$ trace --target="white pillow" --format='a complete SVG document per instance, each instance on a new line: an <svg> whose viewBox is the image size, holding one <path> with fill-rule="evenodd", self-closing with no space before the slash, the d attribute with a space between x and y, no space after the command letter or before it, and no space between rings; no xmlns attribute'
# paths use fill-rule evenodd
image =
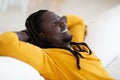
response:
<svg viewBox="0 0 120 80"><path fill-rule="evenodd" d="M107 66L114 58L115 60L115 56L116 58L119 53L120 55L120 5L106 12L99 16L94 18L95 19L90 20L87 25L88 25L88 34L85 41L86 41L91 48L95 53L101 60L102 61L104 66Z"/></svg>
<svg viewBox="0 0 120 80"><path fill-rule="evenodd" d="M40 75L34 68L27 64L16 59L15 59L8 57L0 57L0 80L43 80L45 79L41 76Z"/></svg>

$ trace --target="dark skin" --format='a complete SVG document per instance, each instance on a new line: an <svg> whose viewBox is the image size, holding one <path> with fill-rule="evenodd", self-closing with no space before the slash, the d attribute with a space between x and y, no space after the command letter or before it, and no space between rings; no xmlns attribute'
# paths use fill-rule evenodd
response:
<svg viewBox="0 0 120 80"><path fill-rule="evenodd" d="M39 33L39 37L40 37L45 40L47 40L51 45L52 43L52 46L59 48L70 48L70 43L72 38L70 33L68 29L66 28L68 28L66 24L67 21L65 16L61 17L50 11L47 11L43 16L43 20L44 20L42 28L40 29L41 31ZM25 39L28 39L27 35L23 32L15 32L17 33L20 40L25 41L27 40Z"/></svg>

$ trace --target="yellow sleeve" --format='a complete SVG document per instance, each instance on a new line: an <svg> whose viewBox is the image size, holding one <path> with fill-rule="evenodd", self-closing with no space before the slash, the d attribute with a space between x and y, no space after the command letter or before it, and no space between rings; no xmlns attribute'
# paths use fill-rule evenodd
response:
<svg viewBox="0 0 120 80"><path fill-rule="evenodd" d="M72 34L73 39L71 40L74 42L83 42L84 41L85 33L85 24L82 18L78 16L74 15L66 15L68 28L69 29L71 34Z"/></svg>
<svg viewBox="0 0 120 80"><path fill-rule="evenodd" d="M43 55L41 55L45 52L40 48L31 44L27 44L26 42L19 41L17 36L16 33L12 32L6 32L1 35L0 36L0 56L6 56L13 57L29 64L39 71L39 70L42 65L41 63L44 61L42 61L43 59Z"/></svg>

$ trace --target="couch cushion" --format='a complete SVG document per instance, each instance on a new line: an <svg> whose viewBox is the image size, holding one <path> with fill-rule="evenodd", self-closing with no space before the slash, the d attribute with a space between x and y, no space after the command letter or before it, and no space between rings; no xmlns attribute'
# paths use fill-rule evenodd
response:
<svg viewBox="0 0 120 80"><path fill-rule="evenodd" d="M85 41L86 41L91 48L95 53L101 60L102 61L104 66L106 66L114 59L118 56L119 53L120 55L120 46L119 48L120 44L120 5L108 11L97 17L96 17L89 21L87 25L88 25L88 34Z"/></svg>
<svg viewBox="0 0 120 80"><path fill-rule="evenodd" d="M106 69L112 77L114 77L115 80L120 80L120 70L119 72L120 64L120 55L114 59L111 63L106 66Z"/></svg>
<svg viewBox="0 0 120 80"><path fill-rule="evenodd" d="M41 76L40 75L37 71L37 70L34 69L34 68L27 64L23 62L13 58L7 57L0 57L0 80L43 80L45 79Z"/></svg>

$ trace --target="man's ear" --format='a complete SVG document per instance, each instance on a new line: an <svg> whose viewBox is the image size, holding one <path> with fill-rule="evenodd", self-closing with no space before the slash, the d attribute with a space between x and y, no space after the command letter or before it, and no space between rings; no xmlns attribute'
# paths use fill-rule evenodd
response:
<svg viewBox="0 0 120 80"><path fill-rule="evenodd" d="M41 32L40 35L40 37L44 39L45 38L45 34Z"/></svg>

